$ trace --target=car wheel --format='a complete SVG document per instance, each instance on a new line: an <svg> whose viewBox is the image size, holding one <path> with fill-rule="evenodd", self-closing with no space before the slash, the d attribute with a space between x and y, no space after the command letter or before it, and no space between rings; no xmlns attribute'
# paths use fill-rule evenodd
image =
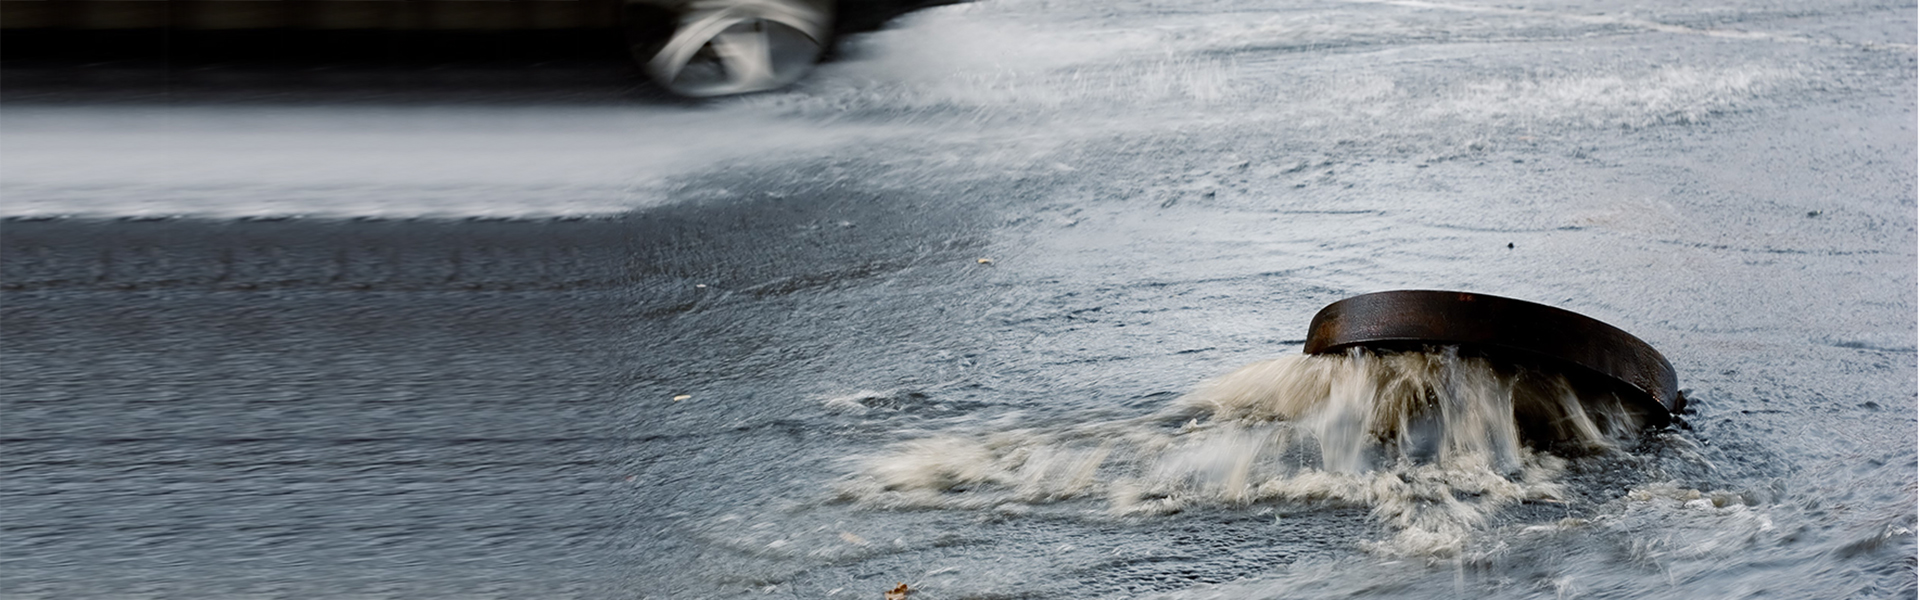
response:
<svg viewBox="0 0 1920 600"><path fill-rule="evenodd" d="M808 73L830 43L831 15L818 5L799 0L700 0L680 6L672 32L661 41L636 46L636 56L649 76L667 90L687 97L706 97L762 91L787 86Z"/></svg>

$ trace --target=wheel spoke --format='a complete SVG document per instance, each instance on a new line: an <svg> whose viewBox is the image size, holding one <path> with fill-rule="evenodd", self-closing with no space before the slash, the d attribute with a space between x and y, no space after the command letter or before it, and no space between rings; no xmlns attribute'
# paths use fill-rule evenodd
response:
<svg viewBox="0 0 1920 600"><path fill-rule="evenodd" d="M711 42L712 49L722 62L735 86L744 89L749 89L771 85L777 78L771 52L771 45L763 23L754 22L731 28L717 36Z"/></svg>
<svg viewBox="0 0 1920 600"><path fill-rule="evenodd" d="M645 65L650 75L669 89L683 95L699 97L752 92L776 88L791 83L807 72L824 47L826 16L810 9L800 0L718 0L712 3L697 3L684 15L678 28Z"/></svg>

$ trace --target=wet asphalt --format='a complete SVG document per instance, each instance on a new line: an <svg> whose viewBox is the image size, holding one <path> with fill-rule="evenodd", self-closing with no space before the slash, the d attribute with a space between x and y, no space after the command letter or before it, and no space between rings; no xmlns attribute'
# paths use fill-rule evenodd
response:
<svg viewBox="0 0 1920 600"><path fill-rule="evenodd" d="M7 92L0 232L0 592L19 598L868 598L907 581L925 598L1179 597L1911 597L1915 586L1915 181L1912 7L1866 3L1830 8L1379 4L1092 6L1013 2L936 8L847 43L845 55L793 91L693 106L636 92L607 63L481 92L402 78L398 89L310 100L312 73L218 76L101 87L42 70ZM1358 547L1385 534L1360 506L1218 506L1158 517L1114 517L1090 500L994 510L875 510L835 499L853 459L936 431L995 431L1148 415L1209 376L1299 348L1314 310L1349 294L1410 287L1474 290L1564 306L1635 332L1671 358L1693 405L1685 424L1623 458L1575 462L1568 504L1517 506L1487 528L1488 557L1467 563L1376 558ZM1750 498L1737 512L1635 499L1628 491L1664 483ZM494 136L457 134L491 118L508 126ZM380 140L404 140L412 157L376 153ZM828 400L852 395L869 410L838 411ZM516 139L528 144L490 155L474 148ZM1585 520L1549 535L1528 527Z"/></svg>

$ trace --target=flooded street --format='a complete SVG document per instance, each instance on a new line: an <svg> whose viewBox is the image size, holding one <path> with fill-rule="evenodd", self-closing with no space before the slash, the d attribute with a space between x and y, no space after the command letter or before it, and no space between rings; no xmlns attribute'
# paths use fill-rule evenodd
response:
<svg viewBox="0 0 1920 600"><path fill-rule="evenodd" d="M373 92L362 76L319 96L224 84L219 71L169 73L166 85L115 97L8 84L0 124L0 593L12 598L875 598L904 581L916 600L1012 598L1912 598L1916 592L1916 293L1915 10L1911 4L1542 3L989 0L912 12L885 29L841 40L840 54L790 90L702 102L664 101L597 74L466 92ZM1460 289L1551 304L1603 320L1642 338L1670 358L1689 401L1683 424L1580 457L1516 454L1503 469L1339 470L1270 449L1305 433L1198 389L1258 360L1293 369L1315 310L1343 297L1389 289Z"/></svg>

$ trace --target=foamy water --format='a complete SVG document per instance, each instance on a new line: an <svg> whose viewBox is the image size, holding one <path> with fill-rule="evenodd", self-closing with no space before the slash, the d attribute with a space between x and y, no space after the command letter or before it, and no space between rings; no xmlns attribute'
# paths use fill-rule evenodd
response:
<svg viewBox="0 0 1920 600"><path fill-rule="evenodd" d="M855 125L824 129L808 124L734 112L646 106L414 107L290 106L187 106L9 107L0 122L7 138L0 146L0 216L159 217L531 217L612 214L684 200L685 192L674 188L675 176L741 160L810 154L861 138L866 129Z"/></svg>
<svg viewBox="0 0 1920 600"><path fill-rule="evenodd" d="M1506 368L1447 349L1429 352L1377 353L1356 349L1341 355L1292 355L1251 364L1188 393L1152 416L1063 427L947 432L901 443L885 454L865 459L857 474L840 485L841 498L872 507L1017 510L1018 505L1092 498L1117 515L1168 514L1195 507L1261 504L1363 506L1392 531L1391 539L1363 543L1368 550L1387 555L1452 556L1501 509L1522 502L1562 502L1567 458L1538 449L1552 447L1573 455L1614 452L1638 431L1638 422L1615 396L1578 393L1562 376ZM839 411L858 405L857 397L828 400Z"/></svg>
<svg viewBox="0 0 1920 600"><path fill-rule="evenodd" d="M7 576L49 589L44 596L252 597L276 594L246 579L303 578L282 595L356 597L872 597L904 580L929 597L1616 597L1914 597L1913 79L1911 46L1913 10L1891 3L1824 7L1605 2L1496 8L1434 2L1316 3L1006 0L935 8L847 42L845 56L790 90L693 106L164 104L8 105L0 119L0 215L516 216L606 214L676 205L663 227L636 227L644 253L583 261L512 262L536 253L482 248L483 266L531 281L629 269L645 277L601 306L578 290L333 296L225 291L166 299L139 288L104 306L97 276L160 263L143 258L90 272L92 251L73 262L78 292L39 301L77 327L72 337L11 335L15 347L60 350L5 378L46 409L4 420L64 440L91 431L117 442L113 461L66 442L30 442L20 489L48 482L64 494L12 497ZM1688 425L1642 438L1599 397L1568 398L1559 383L1448 357L1289 357L1261 362L1172 401L1194 381L1280 351L1320 305L1358 292L1411 287L1478 289L1565 306L1626 327L1670 356L1691 399ZM191 430L446 436L447 442L334 443L182 450L176 423ZM268 330L215 327L235 308L296 311ZM159 365L181 374L187 401L146 404ZM114 314L188 315L163 331L134 327ZM597 241L547 226L558 258ZM566 592L595 576L619 581L606 592ZM322 405L272 402L279 390L301 390ZM134 558L167 572L102 569ZM634 306L680 307L631 318Z"/></svg>

